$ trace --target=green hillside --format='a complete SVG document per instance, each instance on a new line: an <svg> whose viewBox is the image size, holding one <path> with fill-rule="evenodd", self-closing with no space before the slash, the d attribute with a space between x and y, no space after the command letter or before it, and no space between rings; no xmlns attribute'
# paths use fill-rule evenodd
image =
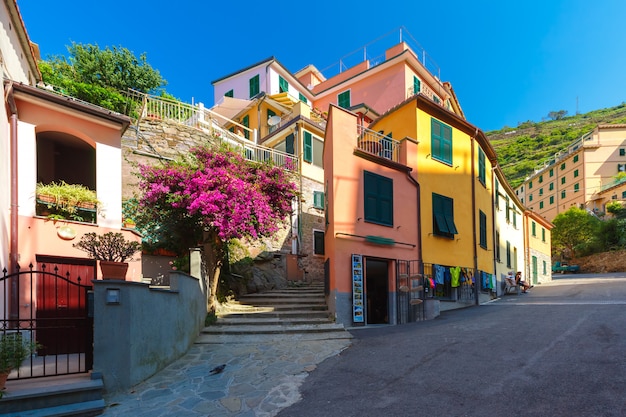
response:
<svg viewBox="0 0 626 417"><path fill-rule="evenodd" d="M486 135L491 142L496 151L499 163L508 181L513 188L517 187L536 167L551 157L558 151L592 130L599 124L613 124L626 123L626 102L615 107L593 111L585 114L580 114L542 122L529 121L522 123L515 128L506 127L501 130L486 132Z"/></svg>

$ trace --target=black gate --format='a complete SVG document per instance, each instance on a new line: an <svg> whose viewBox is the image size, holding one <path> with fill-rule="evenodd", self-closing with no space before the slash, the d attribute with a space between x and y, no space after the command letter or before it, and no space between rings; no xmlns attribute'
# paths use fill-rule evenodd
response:
<svg viewBox="0 0 626 417"><path fill-rule="evenodd" d="M396 263L397 267L396 276L397 302L398 308L398 324L404 324L417 321L424 320L424 301L427 289L424 283L424 278L421 272L421 263L416 260L413 261L399 260Z"/></svg>
<svg viewBox="0 0 626 417"><path fill-rule="evenodd" d="M81 267L80 265L39 263L39 271L30 264L28 271L21 271L18 265L16 273L8 274L5 267L0 281L0 289L3 299L0 321L0 336L12 333L21 333L24 340L37 343L36 353L26 360L19 369L12 371L8 379L21 379L81 373L86 373L93 368L93 293L90 281L93 277L82 278L80 275L72 276L71 271Z"/></svg>

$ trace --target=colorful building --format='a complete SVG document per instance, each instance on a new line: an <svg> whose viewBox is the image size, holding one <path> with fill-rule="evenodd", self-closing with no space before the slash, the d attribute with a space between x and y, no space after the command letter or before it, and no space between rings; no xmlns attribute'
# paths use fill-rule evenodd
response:
<svg viewBox="0 0 626 417"><path fill-rule="evenodd" d="M588 210L597 214L604 213L607 200L604 196L604 191L616 185L618 173L626 172L626 125L621 124L600 125L555 155L539 167L516 189L516 193L525 206L551 222L558 214L574 206ZM625 197L616 193L616 199Z"/></svg>

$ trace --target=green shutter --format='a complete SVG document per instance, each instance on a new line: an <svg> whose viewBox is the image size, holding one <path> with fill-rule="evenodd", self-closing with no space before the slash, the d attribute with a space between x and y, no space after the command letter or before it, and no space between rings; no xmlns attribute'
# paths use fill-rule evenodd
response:
<svg viewBox="0 0 626 417"><path fill-rule="evenodd" d="M421 82L415 75L413 78L413 94L417 94L420 93L421 89Z"/></svg>
<svg viewBox="0 0 626 417"><path fill-rule="evenodd" d="M230 89L232 90L227 91L224 95L226 97L232 97L230 98L234 97L234 90Z"/></svg>
<svg viewBox="0 0 626 417"><path fill-rule="evenodd" d="M444 124L433 118L431 120L431 138L432 158L452 165L452 130L450 126Z"/></svg>
<svg viewBox="0 0 626 417"><path fill-rule="evenodd" d="M379 175L364 171L364 216L366 221L380 224L388 226L393 226L393 180Z"/></svg>
<svg viewBox="0 0 626 417"><path fill-rule="evenodd" d="M486 174L485 159L485 155L481 148L480 150L479 148L479 180L484 186L486 183Z"/></svg>
<svg viewBox="0 0 626 417"><path fill-rule="evenodd" d="M479 211L480 236L480 237L480 245L483 249L487 247L487 220L485 212Z"/></svg>
<svg viewBox="0 0 626 417"><path fill-rule="evenodd" d="M241 124L247 128L249 127L249 117L250 116L246 115L242 118L242 122ZM249 130L245 129L244 130L244 137L247 139L249 139Z"/></svg>
<svg viewBox="0 0 626 417"><path fill-rule="evenodd" d="M291 155L295 155L294 138L294 134L292 133L287 136L285 140L285 151L286 153Z"/></svg>
<svg viewBox="0 0 626 417"><path fill-rule="evenodd" d="M338 103L339 107L341 107L347 109L351 106L350 99L350 90L348 90L338 95Z"/></svg>
<svg viewBox="0 0 626 417"><path fill-rule="evenodd" d="M287 81L283 78L280 75L279 77L279 93L288 92L289 90L289 85Z"/></svg>
<svg viewBox="0 0 626 417"><path fill-rule="evenodd" d="M259 75L256 75L250 79L249 82L249 86L250 98L254 97L256 95L260 92L260 82Z"/></svg>
<svg viewBox="0 0 626 417"><path fill-rule="evenodd" d="M313 205L315 208L324 209L324 192L314 191L313 196Z"/></svg>
<svg viewBox="0 0 626 417"><path fill-rule="evenodd" d="M313 156L312 141L312 134L309 132L305 131L304 133L303 148L303 157L304 161L311 163L312 161Z"/></svg>
<svg viewBox="0 0 626 417"><path fill-rule="evenodd" d="M306 97L301 93L299 93L299 100L305 103L308 103L308 101Z"/></svg>

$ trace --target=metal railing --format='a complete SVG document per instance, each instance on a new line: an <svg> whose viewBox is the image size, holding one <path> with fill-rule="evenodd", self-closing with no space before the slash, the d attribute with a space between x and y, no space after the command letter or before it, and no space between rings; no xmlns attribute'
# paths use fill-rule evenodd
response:
<svg viewBox="0 0 626 417"><path fill-rule="evenodd" d="M202 130L217 139L222 143L227 143L232 147L240 150L246 159L257 162L268 162L292 171L298 171L298 159L293 155L270 148L256 144L257 134L256 129L251 129L210 110L201 105L192 105L150 95L132 90L129 94L133 100L141 103L141 117L156 119L167 120ZM227 124L240 133L237 133L223 127Z"/></svg>
<svg viewBox="0 0 626 417"><path fill-rule="evenodd" d="M361 125L357 125L357 148L368 153L396 162L400 162L399 153L400 155L400 142L399 142L380 133L369 129Z"/></svg>

